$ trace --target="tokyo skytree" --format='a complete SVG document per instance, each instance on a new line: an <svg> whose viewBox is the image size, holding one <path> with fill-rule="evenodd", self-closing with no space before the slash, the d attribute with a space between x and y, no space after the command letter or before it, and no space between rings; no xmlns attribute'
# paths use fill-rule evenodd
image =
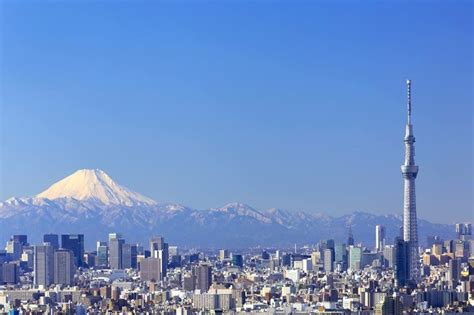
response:
<svg viewBox="0 0 474 315"><path fill-rule="evenodd" d="M401 171L404 179L404 201L403 224L403 235L404 241L408 243L409 251L407 264L408 270L408 280L414 281L416 282L419 277L419 265L418 242L417 220L416 207L415 180L417 176L419 167L415 163L415 150L414 146L415 138L413 132L413 126L411 120L412 105L411 104L411 81L407 79L407 122L404 140L405 146L405 159L404 163L401 167Z"/></svg>

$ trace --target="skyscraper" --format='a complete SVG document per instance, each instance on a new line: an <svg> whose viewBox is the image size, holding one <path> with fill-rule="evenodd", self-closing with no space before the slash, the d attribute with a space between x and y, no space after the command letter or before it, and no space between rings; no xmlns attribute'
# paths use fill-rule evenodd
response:
<svg viewBox="0 0 474 315"><path fill-rule="evenodd" d="M337 243L335 245L335 262L336 264L340 264L341 271L345 271L347 269L348 261L346 245L345 244Z"/></svg>
<svg viewBox="0 0 474 315"><path fill-rule="evenodd" d="M123 244L122 247L122 259L121 257L122 263L122 268L124 269L131 268L132 266L132 245L130 244Z"/></svg>
<svg viewBox="0 0 474 315"><path fill-rule="evenodd" d="M74 261L74 256L71 250L65 249L60 249L54 252L54 283L57 284L68 285L72 285L74 281L74 276L76 269Z"/></svg>
<svg viewBox="0 0 474 315"><path fill-rule="evenodd" d="M145 259L140 263L140 276L142 281L151 281L156 282L161 280L161 270L160 272L161 263L159 258L154 258L150 257Z"/></svg>
<svg viewBox="0 0 474 315"><path fill-rule="evenodd" d="M349 267L351 270L352 271L357 271L361 269L361 265L362 249L361 247L349 246Z"/></svg>
<svg viewBox="0 0 474 315"><path fill-rule="evenodd" d="M153 237L150 241L150 249L151 257L154 258L159 258L162 266L161 267L161 276L164 277L166 276L167 272L169 253L168 245L169 244L164 242L164 238L156 236L157 237Z"/></svg>
<svg viewBox="0 0 474 315"><path fill-rule="evenodd" d="M333 249L329 248L328 248L324 250L324 271L327 273L333 272L334 270L334 253Z"/></svg>
<svg viewBox="0 0 474 315"><path fill-rule="evenodd" d="M415 138L413 132L413 126L411 120L411 113L412 109L411 102L411 81L407 79L407 119L406 130L404 139L405 145L405 159L404 163L401 167L402 174L404 179L404 201L403 224L403 240L408 243L408 261L409 273L408 271L409 280L416 281L419 276L419 267L418 240L417 221L416 206L415 181L418 171L418 167L415 163L415 147L414 149Z"/></svg>
<svg viewBox="0 0 474 315"><path fill-rule="evenodd" d="M349 226L348 237L348 246L353 246L354 244L354 239L352 231L352 224L351 222Z"/></svg>
<svg viewBox="0 0 474 315"><path fill-rule="evenodd" d="M14 239L10 239L7 243L5 249L6 251L9 255L12 261L13 260L19 260L21 256L22 252L22 243L19 241Z"/></svg>
<svg viewBox="0 0 474 315"><path fill-rule="evenodd" d="M111 269L121 269L123 268L122 261L122 247L125 242L123 238L122 240L121 235L120 235L116 233L113 233L109 234L109 260L110 260L109 264Z"/></svg>
<svg viewBox="0 0 474 315"><path fill-rule="evenodd" d="M28 245L27 236L28 235L13 235L12 238L13 241L16 241L20 243L22 247L23 246L27 246Z"/></svg>
<svg viewBox="0 0 474 315"><path fill-rule="evenodd" d="M410 249L409 242L404 241L402 238L397 237L395 241L395 256L396 254L395 263L395 285L399 287L406 286L410 275L410 260L409 262L410 254Z"/></svg>
<svg viewBox="0 0 474 315"><path fill-rule="evenodd" d="M212 283L212 269L210 265L206 264L200 264L196 269L196 271L197 289L201 290L201 293L207 292L210 287Z"/></svg>
<svg viewBox="0 0 474 315"><path fill-rule="evenodd" d="M382 251L385 244L385 227L381 225L376 225L375 230L375 247L377 252L378 252Z"/></svg>
<svg viewBox="0 0 474 315"><path fill-rule="evenodd" d="M36 245L34 248L34 283L37 287L39 285L48 286L52 284L54 279L54 248L48 242L43 245Z"/></svg>
<svg viewBox="0 0 474 315"><path fill-rule="evenodd" d="M58 234L44 234L43 237L43 242L46 243L50 243L56 251L59 247L59 238Z"/></svg>
<svg viewBox="0 0 474 315"><path fill-rule="evenodd" d="M229 251L225 249L221 249L219 252L219 259L220 261L224 261L224 260L229 258Z"/></svg>
<svg viewBox="0 0 474 315"><path fill-rule="evenodd" d="M108 247L107 242L103 242L99 241L97 243L97 260L96 265L102 267L108 266Z"/></svg>
<svg viewBox="0 0 474 315"><path fill-rule="evenodd" d="M74 259L76 267L82 267L83 265L84 247L84 235L82 234L64 234L62 235L61 236L61 246L62 248L71 250L74 256Z"/></svg>

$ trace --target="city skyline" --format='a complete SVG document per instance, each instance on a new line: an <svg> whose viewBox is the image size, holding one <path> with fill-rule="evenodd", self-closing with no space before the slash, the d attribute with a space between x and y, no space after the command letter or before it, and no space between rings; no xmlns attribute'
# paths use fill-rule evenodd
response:
<svg viewBox="0 0 474 315"><path fill-rule="evenodd" d="M461 2L454 5L439 3L426 7L423 3L391 5L385 3L351 6L304 4L292 8L284 4L201 4L191 8L177 5L145 3L135 7L135 14L127 10L131 4L75 3L70 6L58 3L41 6L34 3L18 4L2 3L4 33L2 53L2 103L0 199L37 194L50 184L80 168L102 168L127 186L161 202L176 202L204 210L238 200L261 209L276 207L340 215L358 210L381 214L401 213L403 192L397 169L403 159L401 137L405 118L403 84L408 76L417 84L415 91L417 135L425 141L417 149L424 173L418 184L418 216L437 222L472 221L472 61L470 4ZM445 164L460 165L464 170L454 177ZM252 19L245 9L259 13L261 20ZM119 20L127 21L127 31L121 30ZM367 168L377 169L368 181ZM231 32L235 24L240 26L240 32ZM87 26L79 23L87 16ZM35 49L22 49L29 44Z"/></svg>
<svg viewBox="0 0 474 315"><path fill-rule="evenodd" d="M0 314L199 314L250 315L332 314L337 315L474 314L474 155L474 93L474 2L465 0L428 2L272 1L12 1L0 2Z"/></svg>

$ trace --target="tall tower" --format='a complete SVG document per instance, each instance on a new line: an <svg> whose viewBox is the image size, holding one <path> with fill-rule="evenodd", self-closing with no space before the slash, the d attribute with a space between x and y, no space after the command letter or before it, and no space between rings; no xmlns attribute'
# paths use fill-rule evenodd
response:
<svg viewBox="0 0 474 315"><path fill-rule="evenodd" d="M380 225L376 225L375 228L375 247L377 252L383 251L384 245L385 245L385 241L386 233L385 226Z"/></svg>
<svg viewBox="0 0 474 315"><path fill-rule="evenodd" d="M415 147L414 149L415 138L413 132L413 126L411 120L411 113L412 109L411 102L411 81L407 79L407 119L406 130L404 139L405 147L405 159L404 163L401 167L401 171L404 179L404 202L403 225L403 240L408 243L409 250L408 251L409 255L408 256L409 280L415 281L418 279L419 273L418 235L417 226L415 182L418 171L418 167L415 163L414 157L415 155Z"/></svg>

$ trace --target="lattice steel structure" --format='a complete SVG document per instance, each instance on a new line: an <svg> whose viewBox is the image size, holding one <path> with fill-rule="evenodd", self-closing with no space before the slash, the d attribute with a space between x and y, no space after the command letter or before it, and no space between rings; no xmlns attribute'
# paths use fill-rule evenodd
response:
<svg viewBox="0 0 474 315"><path fill-rule="evenodd" d="M411 120L412 105L411 104L411 81L407 79L407 119L406 130L404 139L405 147L405 160L401 168L404 181L404 202L403 225L403 239L408 243L409 251L408 276L409 280L416 282L419 277L419 264L418 239L416 205L415 180L417 176L419 167L415 163L415 147L414 149L415 138L413 132L413 126Z"/></svg>

